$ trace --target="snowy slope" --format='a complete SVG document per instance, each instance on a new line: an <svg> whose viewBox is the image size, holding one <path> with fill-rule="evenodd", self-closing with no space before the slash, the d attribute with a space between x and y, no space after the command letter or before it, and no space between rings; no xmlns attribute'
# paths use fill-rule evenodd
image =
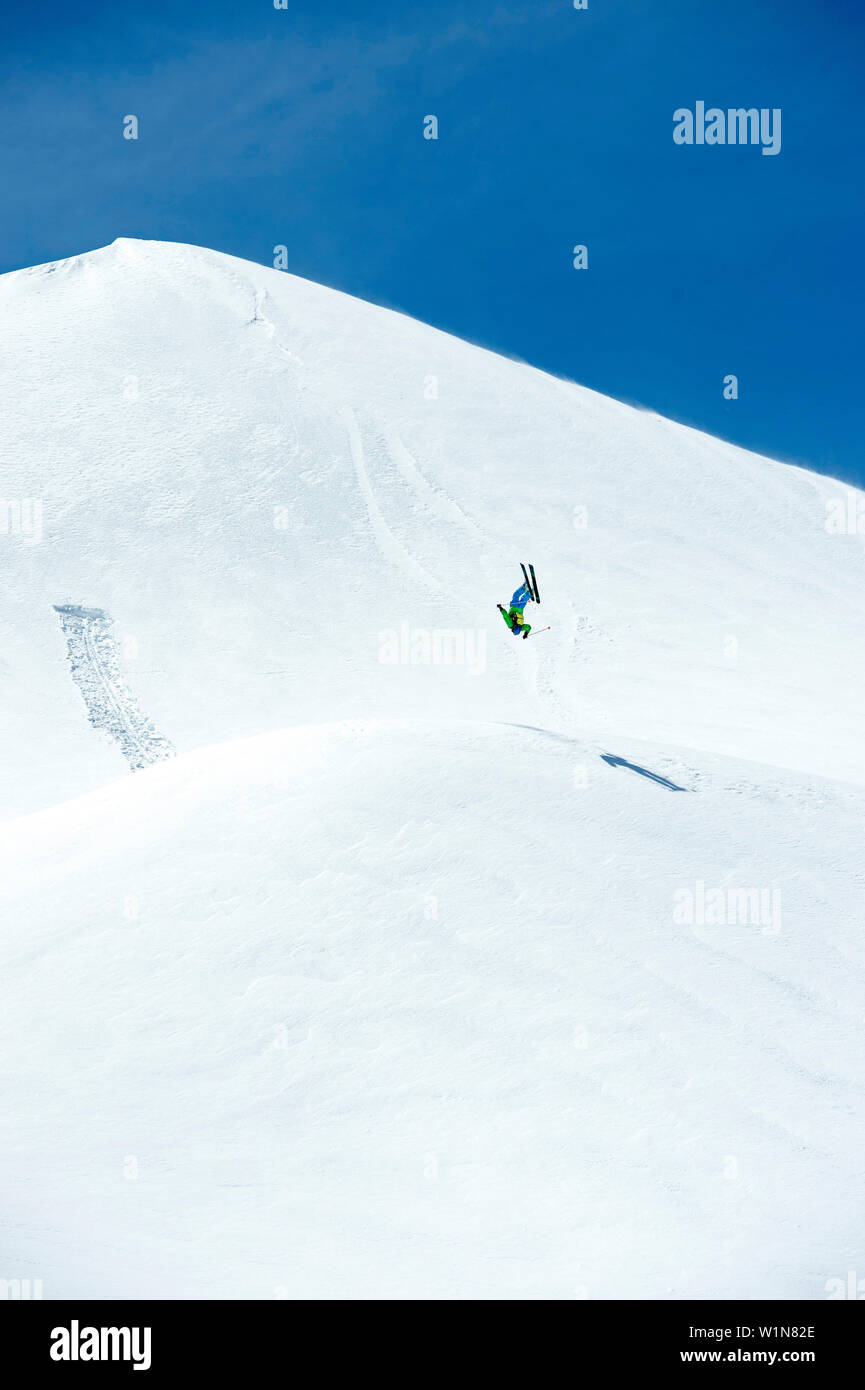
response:
<svg viewBox="0 0 865 1390"><path fill-rule="evenodd" d="M755 456L316 285L195 247L122 241L99 252L0 278L0 443L8 526L0 539L4 746L0 846L4 1143L0 1155L0 1275L43 1277L47 1295L816 1296L861 1259L863 1233L862 898L862 537L826 529L826 505L847 492L832 481ZM519 558L534 559L543 589L537 640L514 642L494 609L517 585Z"/></svg>
<svg viewBox="0 0 865 1390"><path fill-rule="evenodd" d="M3 1055L16 1057L15 1128L0 1169L14 1252L49 1290L86 1294L481 1296L819 1296L827 1276L847 1270L861 1229L861 987L865 962L855 885L844 878L858 851L854 792L755 773L714 769L700 795L678 794L624 770L611 775L589 749L534 732L519 733L519 758L506 755L515 732L488 725L408 722L301 729L194 754L9 827L2 878L12 903L33 905L8 948L6 971L21 983L4 1008ZM781 888L780 911L751 926L681 925L674 920L674 891L731 882ZM576 760L589 764L585 787L575 788L567 773Z"/></svg>
<svg viewBox="0 0 865 1390"><path fill-rule="evenodd" d="M862 537L827 534L823 478L767 461L465 344L415 322L281 273L185 246L121 241L100 252L0 278L0 389L4 401L0 437L6 498L43 499L43 544L11 536L2 547L2 671L14 758L5 765L2 804L10 813L45 806L126 770L121 755L81 733L80 695L71 686L53 603L77 603L108 611L127 650L126 676L144 712L179 751L311 720L449 712L571 729L595 728L843 777L865 777L860 712L865 634ZM487 637L485 672L382 665L379 634L401 630L453 629ZM553 630L522 652L503 642L494 603L511 597L521 557L536 561Z"/></svg>

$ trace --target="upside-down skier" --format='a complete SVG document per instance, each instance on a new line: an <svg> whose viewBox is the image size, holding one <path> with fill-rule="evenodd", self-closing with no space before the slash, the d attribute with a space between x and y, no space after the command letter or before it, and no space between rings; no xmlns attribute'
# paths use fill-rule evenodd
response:
<svg viewBox="0 0 865 1390"><path fill-rule="evenodd" d="M502 604L496 604L504 620L514 635L527 638L531 631L531 625L526 623L524 617L524 610L528 602L538 602L537 591L530 582L524 566L522 566L525 581L515 592L512 597L509 608L505 609ZM535 570L530 566L533 580Z"/></svg>

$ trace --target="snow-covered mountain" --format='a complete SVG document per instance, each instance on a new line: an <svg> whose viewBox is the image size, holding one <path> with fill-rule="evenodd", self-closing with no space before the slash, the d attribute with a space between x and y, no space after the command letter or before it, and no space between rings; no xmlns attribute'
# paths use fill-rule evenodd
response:
<svg viewBox="0 0 865 1390"><path fill-rule="evenodd" d="M0 278L3 749L0 1278L42 1278L45 1296L815 1296L865 1258L861 1019L865 974L861 853L865 756L861 715L865 497L827 478L770 461L295 277L195 247L121 240L100 251ZM542 592L531 641L514 640L495 609L520 582L519 560L535 562Z"/></svg>

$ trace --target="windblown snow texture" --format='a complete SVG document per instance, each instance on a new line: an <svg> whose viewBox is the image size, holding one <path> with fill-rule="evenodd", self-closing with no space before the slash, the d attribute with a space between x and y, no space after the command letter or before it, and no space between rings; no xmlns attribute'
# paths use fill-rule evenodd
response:
<svg viewBox="0 0 865 1390"><path fill-rule="evenodd" d="M174 756L175 751L169 740L162 736L140 709L120 672L112 618L102 610L74 605L54 605L67 640L68 658L73 678L83 697L92 727L105 731L118 743L132 772Z"/></svg>

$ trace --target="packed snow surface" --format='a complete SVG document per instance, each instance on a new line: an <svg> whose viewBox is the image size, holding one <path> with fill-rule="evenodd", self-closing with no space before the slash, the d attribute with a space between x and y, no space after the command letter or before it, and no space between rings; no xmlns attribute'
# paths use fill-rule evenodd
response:
<svg viewBox="0 0 865 1390"><path fill-rule="evenodd" d="M0 277L0 659L2 676L0 1280L39 1279L49 1297L825 1297L827 1283L865 1265L863 824L864 496L829 479L768 460L312 283L196 247L122 240L89 255ZM519 560L534 561L542 591L529 642L513 639L496 610L520 583Z"/></svg>

